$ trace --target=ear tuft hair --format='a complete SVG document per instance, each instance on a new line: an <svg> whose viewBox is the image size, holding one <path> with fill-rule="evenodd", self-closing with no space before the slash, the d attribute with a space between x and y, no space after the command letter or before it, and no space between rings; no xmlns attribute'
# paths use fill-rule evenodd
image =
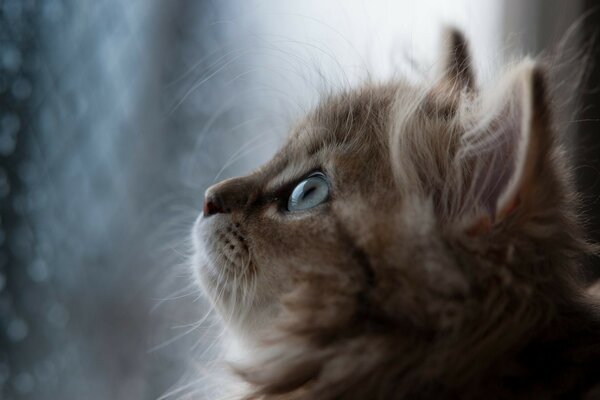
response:
<svg viewBox="0 0 600 400"><path fill-rule="evenodd" d="M461 32L454 28L447 28L444 33L443 38L443 44L442 71L441 76L429 90L424 102L424 108L429 115L448 120L453 118L459 106L460 100L464 93L476 93L475 77L471 63L469 47L467 41Z"/></svg>
<svg viewBox="0 0 600 400"><path fill-rule="evenodd" d="M463 34L455 28L447 28L444 37L444 74L443 79L453 88L461 90L464 89L471 91L475 91L475 78L473 69L471 63L471 58L468 43Z"/></svg>

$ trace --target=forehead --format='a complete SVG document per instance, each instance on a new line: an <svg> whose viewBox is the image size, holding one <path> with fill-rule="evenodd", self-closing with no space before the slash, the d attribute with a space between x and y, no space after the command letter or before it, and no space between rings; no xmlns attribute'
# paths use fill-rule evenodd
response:
<svg viewBox="0 0 600 400"><path fill-rule="evenodd" d="M315 153L322 147L329 145L358 145L372 142L385 134L385 127L390 108L397 92L397 85L367 85L360 88L333 96L327 97L314 112L310 113L306 119L292 135L291 142L297 141L297 147L304 146L308 155Z"/></svg>
<svg viewBox="0 0 600 400"><path fill-rule="evenodd" d="M282 184L291 179L298 178L312 169L321 167L335 155L350 155L357 158L362 154L386 151L387 141L387 126L391 107L398 89L396 85L375 86L369 85L359 89L329 97L295 127L286 143L270 163L263 168L262 173L268 182L266 186L272 188Z"/></svg>

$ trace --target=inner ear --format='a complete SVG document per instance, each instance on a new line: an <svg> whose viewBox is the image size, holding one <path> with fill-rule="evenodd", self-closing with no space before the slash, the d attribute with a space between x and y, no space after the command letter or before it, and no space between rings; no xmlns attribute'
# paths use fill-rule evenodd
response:
<svg viewBox="0 0 600 400"><path fill-rule="evenodd" d="M538 187L547 184L544 176L552 172L547 162L552 144L552 134L549 122L545 85L542 70L531 61L526 61L512 71L498 91L487 99L492 106L482 108L480 117L483 121L488 115L488 122L476 126L464 135L459 163L469 177L460 198L462 199L461 209L469 214L469 210L474 213L475 220L468 216L468 232L477 234L487 231L519 209L525 212L536 207Z"/></svg>

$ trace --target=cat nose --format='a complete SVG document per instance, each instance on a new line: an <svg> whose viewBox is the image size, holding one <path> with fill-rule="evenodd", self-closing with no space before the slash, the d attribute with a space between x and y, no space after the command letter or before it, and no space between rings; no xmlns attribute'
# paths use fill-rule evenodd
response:
<svg viewBox="0 0 600 400"><path fill-rule="evenodd" d="M249 184L245 178L233 178L224 181L212 186L206 190L204 199L203 212L204 217L208 217L220 213L229 213L244 208L247 204Z"/></svg>
<svg viewBox="0 0 600 400"><path fill-rule="evenodd" d="M205 197L204 202L203 209L203 213L204 217L206 217L219 213L223 213L224 209L216 198L212 197Z"/></svg>

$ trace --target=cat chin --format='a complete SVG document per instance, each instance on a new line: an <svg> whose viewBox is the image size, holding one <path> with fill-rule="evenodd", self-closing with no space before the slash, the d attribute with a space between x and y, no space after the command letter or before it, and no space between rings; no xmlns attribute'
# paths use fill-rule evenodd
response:
<svg viewBox="0 0 600 400"><path fill-rule="evenodd" d="M217 215L210 218L206 218L201 215L195 222L192 233L194 252L192 259L192 270L196 281L207 295L211 296L211 300L215 300L217 289L225 290L222 286L226 283L224 279L223 269L218 261L218 253L216 254L214 234L224 227L226 223L223 216Z"/></svg>
<svg viewBox="0 0 600 400"><path fill-rule="evenodd" d="M242 228L227 214L218 214L206 218L201 216L196 220L192 234L194 253L192 257L192 267L194 278L209 299L222 315L228 318L234 318L239 301L247 301L248 289L240 284L240 277L247 273L246 269L255 267L251 263L248 248L243 237Z"/></svg>

